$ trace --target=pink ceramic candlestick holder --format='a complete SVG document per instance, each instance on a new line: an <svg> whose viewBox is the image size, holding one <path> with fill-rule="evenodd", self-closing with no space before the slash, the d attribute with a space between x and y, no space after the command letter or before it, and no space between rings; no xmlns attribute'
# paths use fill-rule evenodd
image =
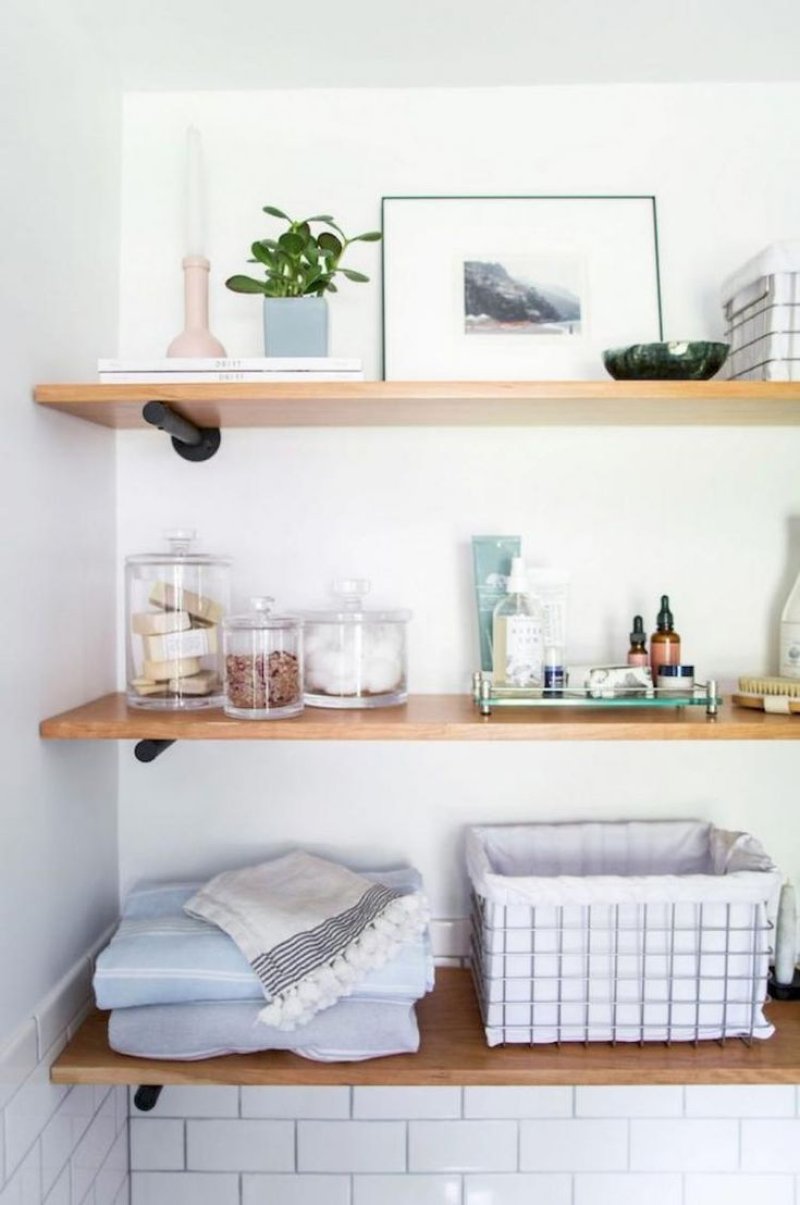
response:
<svg viewBox="0 0 800 1205"><path fill-rule="evenodd" d="M170 344L167 350L167 357L186 357L213 358L226 356L225 348L208 329L208 281L210 266L209 260L198 254L183 258L185 311L185 329Z"/></svg>

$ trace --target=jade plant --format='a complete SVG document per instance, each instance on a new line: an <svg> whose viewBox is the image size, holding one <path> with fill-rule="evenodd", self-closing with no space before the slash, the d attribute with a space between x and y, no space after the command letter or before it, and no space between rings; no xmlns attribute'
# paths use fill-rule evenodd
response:
<svg viewBox="0 0 800 1205"><path fill-rule="evenodd" d="M296 298L309 295L322 297L326 292L336 293L335 277L339 274L354 282L366 282L370 279L362 273L340 266L341 258L353 242L378 242L383 235L376 230L348 238L330 215L316 215L297 221L273 206L263 206L264 213L288 223L288 228L276 238L264 238L252 243L250 263L259 263L265 271L264 281L245 275L234 275L225 282L228 288L238 293L261 294L269 298ZM328 227L315 235L310 226L313 222Z"/></svg>

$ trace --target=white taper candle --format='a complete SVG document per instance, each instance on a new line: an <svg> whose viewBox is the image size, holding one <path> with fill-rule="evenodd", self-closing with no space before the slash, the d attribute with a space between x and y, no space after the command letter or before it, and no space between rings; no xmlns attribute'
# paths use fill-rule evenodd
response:
<svg viewBox="0 0 800 1205"><path fill-rule="evenodd" d="M202 142L200 130L193 125L187 128L186 147L185 202L186 241L185 256L203 256L205 237L205 194L203 173Z"/></svg>
<svg viewBox="0 0 800 1205"><path fill-rule="evenodd" d="M774 970L776 983L789 986L793 981L796 961L797 919L796 897L794 888L788 880L781 889L776 924Z"/></svg>

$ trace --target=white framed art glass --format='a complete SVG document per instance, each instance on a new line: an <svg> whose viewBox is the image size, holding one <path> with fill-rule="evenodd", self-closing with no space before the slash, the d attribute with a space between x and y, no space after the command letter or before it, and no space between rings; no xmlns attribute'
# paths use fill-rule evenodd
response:
<svg viewBox="0 0 800 1205"><path fill-rule="evenodd" d="M384 377L388 380L498 380L599 379L605 375L601 355L604 348L662 339L656 206L654 196L406 197L383 197L383 321Z"/></svg>

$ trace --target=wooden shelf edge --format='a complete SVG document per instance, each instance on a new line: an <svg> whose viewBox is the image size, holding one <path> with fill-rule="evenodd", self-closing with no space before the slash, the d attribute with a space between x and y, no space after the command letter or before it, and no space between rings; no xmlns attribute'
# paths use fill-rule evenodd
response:
<svg viewBox="0 0 800 1205"><path fill-rule="evenodd" d="M283 1084L481 1085L684 1084L689 1083L734 1084L800 1083L800 1003L772 1003L767 1010L777 1032L772 1038L747 1045L733 1038L722 1045L716 1042L635 1045L594 1043L588 1045L487 1047L468 971L439 969L435 992L418 1005L421 1039L420 1053L352 1063L317 1063L283 1052L228 1056L191 1062L131 1058L111 1052L106 1042L106 1014L93 1012L51 1067L51 1081L60 1084L229 1084L238 1085Z"/></svg>
<svg viewBox="0 0 800 1205"><path fill-rule="evenodd" d="M543 715L542 709L499 711L486 720L480 716L469 695L414 695L401 707L360 710L331 710L307 708L299 717L278 721L250 721L227 718L220 710L173 712L128 708L123 694L111 694L41 721L39 732L45 740L295 740L466 741L655 740L800 740L800 716L781 716L723 704L717 720L707 720L703 707L670 710L614 711L560 708Z"/></svg>
<svg viewBox="0 0 800 1205"><path fill-rule="evenodd" d="M145 401L166 401L186 417L204 426L239 427L345 426L664 425L794 425L800 423L800 383L735 381L602 381L454 381L278 383L199 384L41 384L33 392L37 404L105 426L122 429L147 428L140 412Z"/></svg>

